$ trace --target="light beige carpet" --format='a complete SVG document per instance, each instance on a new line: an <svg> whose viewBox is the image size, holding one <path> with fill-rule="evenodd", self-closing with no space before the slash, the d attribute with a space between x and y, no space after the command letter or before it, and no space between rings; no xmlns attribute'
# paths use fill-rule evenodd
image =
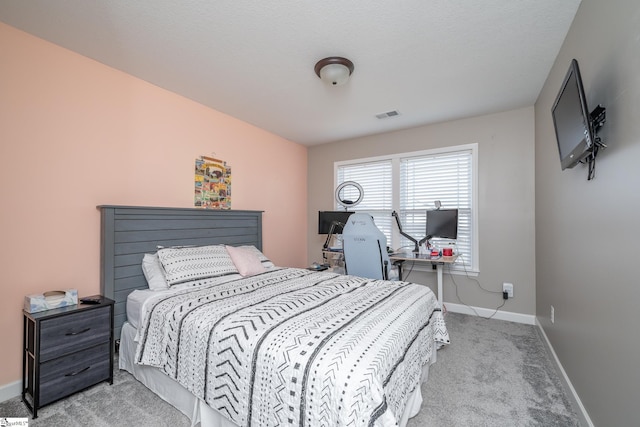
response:
<svg viewBox="0 0 640 427"><path fill-rule="evenodd" d="M452 313L448 313L445 318L452 343L439 351L437 363L430 368L429 381L421 387L424 400L420 413L408 422L408 427L437 426L579 426L579 419L572 407L537 327Z"/></svg>

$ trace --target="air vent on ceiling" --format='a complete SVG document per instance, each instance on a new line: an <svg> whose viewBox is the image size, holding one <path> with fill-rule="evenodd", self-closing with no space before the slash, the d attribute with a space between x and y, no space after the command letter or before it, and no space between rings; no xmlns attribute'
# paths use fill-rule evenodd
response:
<svg viewBox="0 0 640 427"><path fill-rule="evenodd" d="M382 119L390 117L398 116L399 114L399 112L395 110L394 110L386 112L377 114L376 113L376 117L379 119Z"/></svg>

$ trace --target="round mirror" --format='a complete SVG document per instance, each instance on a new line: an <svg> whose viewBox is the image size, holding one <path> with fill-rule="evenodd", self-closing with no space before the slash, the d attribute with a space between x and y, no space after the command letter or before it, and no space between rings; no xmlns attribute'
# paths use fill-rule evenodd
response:
<svg viewBox="0 0 640 427"><path fill-rule="evenodd" d="M356 182L352 181L346 181L341 184L336 188L335 195L335 199L340 205L344 206L347 211L349 207L354 207L362 201L364 193L361 185Z"/></svg>

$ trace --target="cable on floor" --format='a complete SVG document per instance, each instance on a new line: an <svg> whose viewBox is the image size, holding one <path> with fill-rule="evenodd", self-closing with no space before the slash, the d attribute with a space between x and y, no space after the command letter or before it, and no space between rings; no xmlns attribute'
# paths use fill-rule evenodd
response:
<svg viewBox="0 0 640 427"><path fill-rule="evenodd" d="M505 305L507 300L503 300L502 304L497 307L493 313L489 317L482 316L471 306L464 302L459 295L458 290L458 286L455 280L454 275L451 270L451 265L448 265L448 271L455 289L455 293L456 297L460 303L464 305L474 312L476 316L481 317L486 319L490 319L494 317L500 309ZM463 265L464 270L467 278L476 282L480 289L484 290L485 292L497 294L503 294L499 291L492 291L484 288L481 284L477 279L469 276L467 271L465 262L463 257L458 259L462 259Z"/></svg>

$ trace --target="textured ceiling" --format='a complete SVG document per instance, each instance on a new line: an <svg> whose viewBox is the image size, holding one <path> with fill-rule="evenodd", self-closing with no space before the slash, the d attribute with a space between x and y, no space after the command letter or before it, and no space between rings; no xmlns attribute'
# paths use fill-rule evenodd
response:
<svg viewBox="0 0 640 427"><path fill-rule="evenodd" d="M1 0L0 21L30 33L298 143L310 145L533 105L577 11L580 0L397 0L253 1L243 0ZM347 85L335 87L324 85L313 72L314 63L327 56L345 56L355 63L355 71ZM379 120L375 115L396 109L400 115Z"/></svg>

